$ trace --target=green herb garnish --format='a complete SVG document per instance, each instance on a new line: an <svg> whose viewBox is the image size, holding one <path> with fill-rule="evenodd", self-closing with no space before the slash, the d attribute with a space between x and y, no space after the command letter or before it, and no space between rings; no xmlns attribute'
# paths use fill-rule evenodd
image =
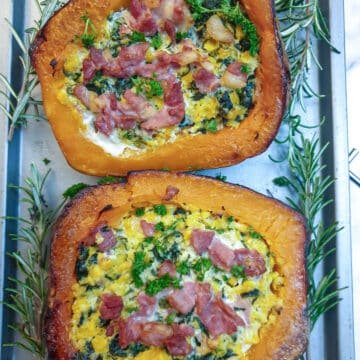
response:
<svg viewBox="0 0 360 360"><path fill-rule="evenodd" d="M94 45L94 42L97 36L97 32L96 31L93 23L90 18L86 15L84 15L80 17L81 20L85 22L85 27L84 31L80 37L79 37L85 47L88 48Z"/></svg>
<svg viewBox="0 0 360 360"><path fill-rule="evenodd" d="M225 182L227 180L227 176L221 174L217 174L215 178L218 180Z"/></svg>
<svg viewBox="0 0 360 360"><path fill-rule="evenodd" d="M151 40L151 46L155 48L155 49L159 49L160 48L162 44L162 40L160 34L158 33L156 33Z"/></svg>
<svg viewBox="0 0 360 360"><path fill-rule="evenodd" d="M160 223L155 224L155 230L160 231L161 231L161 232L165 230L165 227L163 222L158 222Z"/></svg>
<svg viewBox="0 0 360 360"><path fill-rule="evenodd" d="M145 213L145 208L137 208L135 211L135 215L138 217L140 217L144 215Z"/></svg>
<svg viewBox="0 0 360 360"><path fill-rule="evenodd" d="M237 278L246 278L245 274L244 273L244 266L242 265L236 265L232 267L230 271L233 276Z"/></svg>
<svg viewBox="0 0 360 360"><path fill-rule="evenodd" d="M254 238L255 239L263 239L262 235L255 231L254 230L250 225L248 228L248 229L250 237Z"/></svg>
<svg viewBox="0 0 360 360"><path fill-rule="evenodd" d="M217 132L218 128L218 126L216 120L217 119L212 119L208 122L207 122L205 127L207 131L214 133Z"/></svg>
<svg viewBox="0 0 360 360"><path fill-rule="evenodd" d="M168 325L171 325L174 321L176 317L176 313L175 312L171 312L167 317L166 320L165 320Z"/></svg>
<svg viewBox="0 0 360 360"><path fill-rule="evenodd" d="M135 42L133 43L139 42L143 42L147 41L145 39L145 34L141 32L134 31L129 37L131 42Z"/></svg>
<svg viewBox="0 0 360 360"><path fill-rule="evenodd" d="M187 261L182 261L176 266L176 270L179 274L184 275L188 275L190 272L190 266Z"/></svg>
<svg viewBox="0 0 360 360"><path fill-rule="evenodd" d="M159 96L163 94L163 89L161 86L160 82L157 81L152 79L146 79L134 77L135 78L131 78L132 81L135 87L137 95L141 94L145 95L146 98L149 99L155 96Z"/></svg>
<svg viewBox="0 0 360 360"><path fill-rule="evenodd" d="M165 205L164 204L160 204L158 205L154 205L153 208L156 214L163 216L167 214L167 210Z"/></svg>
<svg viewBox="0 0 360 360"><path fill-rule="evenodd" d="M142 252L135 252L134 257L134 261L132 265L131 273L136 287L138 288L142 286L143 284L143 280L141 279L141 275L143 271L147 268L151 266L151 264L145 262L145 252L140 251Z"/></svg>
<svg viewBox="0 0 360 360"><path fill-rule="evenodd" d="M145 291L148 295L153 296L160 292L161 291L171 286L175 288L181 288L180 281L178 278L172 277L167 273L159 278L153 280L149 282L146 286Z"/></svg>
<svg viewBox="0 0 360 360"><path fill-rule="evenodd" d="M123 179L119 177L110 176L106 176L104 177L103 177L97 181L97 184L101 185L103 184L118 183L123 181Z"/></svg>
<svg viewBox="0 0 360 360"><path fill-rule="evenodd" d="M78 183L71 186L63 192L63 197L66 198L72 198L82 190L88 187L89 187L89 185L81 182L82 183Z"/></svg>
<svg viewBox="0 0 360 360"><path fill-rule="evenodd" d="M203 258L198 259L192 267L193 270L197 273L197 277L196 277L198 281L203 281L205 276L205 274L211 267L212 263L210 259L202 257Z"/></svg>
<svg viewBox="0 0 360 360"><path fill-rule="evenodd" d="M180 32L176 32L176 42L180 42L182 40L187 38L188 37L188 33L186 32L184 33Z"/></svg>
<svg viewBox="0 0 360 360"><path fill-rule="evenodd" d="M248 19L245 16L242 12L238 2L236 5L232 5L230 0L222 0L219 8L215 9L210 9L204 6L204 0L185 0L190 5L192 14L194 20L203 20L206 13L207 14L218 13L223 15L226 20L236 25L240 25L245 35L248 39L250 43L250 54L254 55L258 52L259 46L259 38L258 38L255 25Z"/></svg>

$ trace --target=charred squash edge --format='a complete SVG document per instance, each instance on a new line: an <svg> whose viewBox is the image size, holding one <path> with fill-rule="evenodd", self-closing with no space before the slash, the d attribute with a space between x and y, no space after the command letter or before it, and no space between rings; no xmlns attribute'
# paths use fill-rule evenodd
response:
<svg viewBox="0 0 360 360"><path fill-rule="evenodd" d="M159 203L166 192L167 186L171 185L176 187L181 191L169 202L176 205L185 203L216 212L224 212L239 219L240 222L249 224L258 232L263 235L275 257L276 269L284 278L284 287L279 290L279 295L283 300L283 307L273 324L260 329L260 342L252 347L248 353L248 360L285 359L295 359L304 351L308 336L308 322L306 312L306 279L305 262L306 228L304 218L299 214L279 201L255 192L239 185L227 184L210 178L184 174L174 174L156 171L146 171L129 174L126 184L113 184L91 187L83 191L67 205L55 225L51 247L50 276L50 287L45 330L50 358L61 360L71 359L76 350L72 346L69 340L72 298L72 285L76 282L75 265L81 241L92 227L105 219L110 223L115 222L123 213L135 207L150 204ZM102 212L105 207L110 210Z"/></svg>
<svg viewBox="0 0 360 360"><path fill-rule="evenodd" d="M257 80L256 90L258 94L254 107L249 111L249 116L236 128L225 128L214 134L210 133L195 136L186 135L172 142L130 157L112 156L86 138L81 132L83 127L81 115L67 105L61 104L57 99L56 81L62 74L64 48L83 32L83 23L79 20L81 15L87 14L98 29L106 14L127 4L126 0L72 0L56 13L38 34L30 50L31 59L40 80L45 110L55 136L66 159L71 166L78 171L92 175L125 175L130 171L169 168L173 171L187 171L199 168L212 168L228 166L257 155L266 150L275 136L288 103L290 88L289 68L279 33L273 0L240 0L242 5L257 28L260 41L259 57L260 61L256 76Z"/></svg>

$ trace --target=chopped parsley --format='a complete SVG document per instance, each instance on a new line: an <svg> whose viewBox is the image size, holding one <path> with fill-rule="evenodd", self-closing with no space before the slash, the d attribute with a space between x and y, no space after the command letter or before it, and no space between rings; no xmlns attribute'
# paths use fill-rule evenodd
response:
<svg viewBox="0 0 360 360"><path fill-rule="evenodd" d="M93 23L90 18L86 15L84 15L80 17L81 20L85 22L85 27L84 31L81 36L77 36L81 41L86 48L88 48L94 45L94 42L97 36L97 32L96 31Z"/></svg>
<svg viewBox="0 0 360 360"><path fill-rule="evenodd" d="M164 216L167 214L167 210L165 205L163 204L157 204L159 205L154 205L153 210L154 208L155 213L159 215Z"/></svg>
<svg viewBox="0 0 360 360"><path fill-rule="evenodd" d="M250 225L248 228L249 234L252 238L257 239L263 239L262 235L255 231L254 230Z"/></svg>
<svg viewBox="0 0 360 360"><path fill-rule="evenodd" d="M176 42L179 42L184 39L188 37L188 33L186 32L184 33L180 32L176 32Z"/></svg>
<svg viewBox="0 0 360 360"><path fill-rule="evenodd" d="M224 182L227 180L227 176L221 174L217 174L216 177L216 179Z"/></svg>
<svg viewBox="0 0 360 360"><path fill-rule="evenodd" d="M132 265L131 273L136 287L138 288L142 286L143 284L143 280L141 279L141 275L143 271L151 265L150 263L146 263L145 260L145 252L141 251L140 253L139 251L134 253L134 261Z"/></svg>
<svg viewBox="0 0 360 360"><path fill-rule="evenodd" d="M89 185L81 182L82 183L78 183L71 186L66 190L64 191L63 196L65 198L72 198L82 190L88 187L89 187Z"/></svg>
<svg viewBox="0 0 360 360"><path fill-rule="evenodd" d="M160 34L158 33L156 33L151 40L151 46L155 48L155 49L159 49L160 48L162 44L162 40Z"/></svg>
<svg viewBox="0 0 360 360"><path fill-rule="evenodd" d="M236 5L232 5L230 0L221 0L220 7L216 9L212 8L212 9L205 7L204 0L185 0L190 5L191 9L192 15L195 21L200 20L204 20L206 14L218 13L223 15L226 20L236 25L240 25L245 35L248 39L250 43L250 47L249 51L251 55L255 55L258 51L259 47L259 39L257 34L255 25L243 14L238 3Z"/></svg>
<svg viewBox="0 0 360 360"><path fill-rule="evenodd" d="M236 265L232 267L230 271L233 276L237 278L244 278L246 277L244 273L244 266L242 265Z"/></svg>
<svg viewBox="0 0 360 360"><path fill-rule="evenodd" d="M234 217L233 216L229 216L227 219L227 222L230 223L234 221Z"/></svg>
<svg viewBox="0 0 360 360"><path fill-rule="evenodd" d="M197 277L196 277L198 281L203 281L205 276L205 273L209 270L210 270L212 263L210 259L202 257L203 258L198 259L192 267L193 270L197 273Z"/></svg>
<svg viewBox="0 0 360 360"><path fill-rule="evenodd" d="M190 267L187 261L182 261L176 266L176 270L179 274L184 275L188 275L190 272Z"/></svg>
<svg viewBox="0 0 360 360"><path fill-rule="evenodd" d="M166 319L166 323L169 325L171 325L174 321L176 317L176 313L175 312L171 312L167 317Z"/></svg>
<svg viewBox="0 0 360 360"><path fill-rule="evenodd" d="M158 222L160 223L155 224L155 229L158 231L164 231L165 229L165 227L163 222Z"/></svg>
<svg viewBox="0 0 360 360"><path fill-rule="evenodd" d="M171 286L175 288L181 288L180 281L178 278L172 277L167 273L166 274L160 277L149 282L146 286L145 291L148 295L153 296L165 289Z"/></svg>
<svg viewBox="0 0 360 360"><path fill-rule="evenodd" d="M208 122L207 122L206 126L206 130L210 132L214 132L213 133L217 132L218 128L217 124L216 119L212 119Z"/></svg>
<svg viewBox="0 0 360 360"><path fill-rule="evenodd" d="M145 209L143 208L137 208L135 211L135 215L138 217L140 217L144 215L145 213Z"/></svg>
<svg viewBox="0 0 360 360"><path fill-rule="evenodd" d="M52 161L46 158L44 158L43 161L44 164L47 165Z"/></svg>
<svg viewBox="0 0 360 360"><path fill-rule="evenodd" d="M152 79L148 79L133 77L131 79L136 90L137 95L141 94L145 95L146 98L149 99L155 96L159 96L163 94L163 89L161 86L160 82L157 81Z"/></svg>
<svg viewBox="0 0 360 360"><path fill-rule="evenodd" d="M145 39L145 34L141 32L134 31L129 37L131 42L135 42L133 43L139 42L143 42L147 41Z"/></svg>
<svg viewBox="0 0 360 360"><path fill-rule="evenodd" d="M97 181L97 184L102 185L102 184L119 183L123 181L124 180L120 177L108 176L104 176L106 177L103 177Z"/></svg>

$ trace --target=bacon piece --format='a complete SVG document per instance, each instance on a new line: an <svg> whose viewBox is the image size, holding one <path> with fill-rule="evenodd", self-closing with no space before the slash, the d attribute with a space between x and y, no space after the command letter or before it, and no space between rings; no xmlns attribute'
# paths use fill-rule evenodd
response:
<svg viewBox="0 0 360 360"><path fill-rule="evenodd" d="M155 113L155 115L151 117L144 122L140 125L143 128L147 130L153 130L171 126L178 124L184 116L184 112L178 113L182 115L181 119L178 118L177 114L172 112L175 116L170 115L169 109L167 107L163 107L162 109Z"/></svg>
<svg viewBox="0 0 360 360"><path fill-rule="evenodd" d="M200 92L201 93L205 94L206 93L212 92L216 90L220 84L219 81L215 75L211 72L205 69L201 68L194 73L193 78Z"/></svg>
<svg viewBox="0 0 360 360"><path fill-rule="evenodd" d="M222 334L226 334L230 335L237 331L237 326L244 326L245 324L243 321L229 305L225 304L221 298L221 294L217 294L217 296L212 300L208 302L203 302L197 306L196 310L198 315L200 319L204 324L212 336L216 337Z"/></svg>
<svg viewBox="0 0 360 360"><path fill-rule="evenodd" d="M251 277L254 276L258 276L262 274L266 271L265 260L257 250L253 249L247 249L239 249L235 250L235 260L236 264L244 266L244 274Z"/></svg>
<svg viewBox="0 0 360 360"><path fill-rule="evenodd" d="M96 241L96 235L100 235L103 239L101 243L96 245L100 251L104 252L109 250L116 244L117 240L112 230L107 227L107 222L103 221L90 230L89 234L87 236L83 241L84 245L89 246L94 245Z"/></svg>
<svg viewBox="0 0 360 360"><path fill-rule="evenodd" d="M152 117L148 118L145 122L141 124L141 127L148 130L158 129L175 125L181 121L185 115L185 107L183 95L181 88L181 83L176 81L176 79L174 76L170 76L167 81L162 81L162 86L164 90L164 98L165 106L160 110L155 113Z"/></svg>
<svg viewBox="0 0 360 360"><path fill-rule="evenodd" d="M131 0L130 5L130 12L132 16L136 19L138 19L147 9L144 3L140 0Z"/></svg>
<svg viewBox="0 0 360 360"><path fill-rule="evenodd" d="M85 85L87 83L95 76L96 72L96 67L94 63L89 59L84 59L82 66L83 74L83 81Z"/></svg>
<svg viewBox="0 0 360 360"><path fill-rule="evenodd" d="M114 322L112 322L107 326L106 331L106 336L110 337L114 335L115 329L117 324Z"/></svg>
<svg viewBox="0 0 360 360"><path fill-rule="evenodd" d="M107 61L103 54L102 50L91 47L90 50L90 59L93 63L96 68L96 70L100 70L102 67L106 65Z"/></svg>
<svg viewBox="0 0 360 360"><path fill-rule="evenodd" d="M119 317L123 307L123 301L121 297L113 294L108 293L104 293L101 297L101 302L100 309L99 309L101 317L105 320L111 320L115 319Z"/></svg>
<svg viewBox="0 0 360 360"><path fill-rule="evenodd" d="M239 295L238 295L236 299L236 304L235 302L236 307L241 309L243 312L243 319L245 323L246 326L249 326L250 322L251 300L247 298L247 300Z"/></svg>
<svg viewBox="0 0 360 360"><path fill-rule="evenodd" d="M152 16L151 14L146 13L137 21L136 28L139 32L143 32L146 35L152 36L155 35L158 30L158 28L157 24L155 20Z"/></svg>
<svg viewBox="0 0 360 360"><path fill-rule="evenodd" d="M139 306L139 310L135 313L132 315L139 316L147 316L145 317L151 316L154 311L155 311L156 301L157 301L156 297L152 297L144 293L140 293L137 298L137 299Z"/></svg>
<svg viewBox="0 0 360 360"><path fill-rule="evenodd" d="M162 198L162 200L166 201L170 201L171 200L178 194L180 190L176 187L169 185L166 189L166 193Z"/></svg>
<svg viewBox="0 0 360 360"><path fill-rule="evenodd" d="M143 42L145 43L140 43L131 45L127 47L126 46L122 46L119 53L118 60L124 72L130 76L134 74L134 68L142 63L145 59L145 54L149 47L149 43Z"/></svg>
<svg viewBox="0 0 360 360"><path fill-rule="evenodd" d="M230 248L219 240L215 239L210 245L208 250L208 254L213 263L221 268L229 271L234 262L235 257L234 250Z"/></svg>
<svg viewBox="0 0 360 360"><path fill-rule="evenodd" d="M139 332L140 334L140 342L146 345L161 346L169 339L173 336L173 331L171 327L165 324L158 322L147 322L145 323L141 323Z"/></svg>
<svg viewBox="0 0 360 360"><path fill-rule="evenodd" d="M211 291L211 287L210 283L196 283L196 306L198 309L202 309L206 304L210 302L212 294Z"/></svg>
<svg viewBox="0 0 360 360"><path fill-rule="evenodd" d="M196 297L196 284L193 282L184 282L182 289L175 289L167 298L167 299L171 306L182 314L188 314L192 310L195 305Z"/></svg>
<svg viewBox="0 0 360 360"><path fill-rule="evenodd" d="M175 107L176 106L184 103L183 93L181 87L181 83L176 81L176 79L173 75L172 77L165 81L162 81L162 86L164 90L164 103L169 106L171 107Z"/></svg>
<svg viewBox="0 0 360 360"><path fill-rule="evenodd" d="M112 230L106 227L100 229L99 233L103 239L103 241L102 242L97 244L98 249L102 252L104 252L108 251L116 245L117 241L116 237Z"/></svg>
<svg viewBox="0 0 360 360"><path fill-rule="evenodd" d="M137 121L138 117L129 115L121 115L117 117L114 117L115 127L117 128L126 129L124 130L132 129L134 128L136 124L136 119Z"/></svg>
<svg viewBox="0 0 360 360"><path fill-rule="evenodd" d="M146 237L150 237L154 235L155 233L155 225L144 220L141 220L140 223L141 229L142 227L143 232Z"/></svg>
<svg viewBox="0 0 360 360"><path fill-rule="evenodd" d="M158 271L158 275L159 277L164 275L168 273L171 277L176 277L177 275L176 268L174 264L169 260L165 260L160 266Z"/></svg>
<svg viewBox="0 0 360 360"><path fill-rule="evenodd" d="M118 324L119 338L119 344L121 348L125 348L130 344L139 340L140 336L140 328L141 322L132 315L126 320L121 319Z"/></svg>
<svg viewBox="0 0 360 360"><path fill-rule="evenodd" d="M234 42L234 38L233 34L230 30L225 27L220 17L216 14L214 14L207 20L206 24L206 28L209 36L215 40L218 41L225 43L230 43Z"/></svg>
<svg viewBox="0 0 360 360"><path fill-rule="evenodd" d="M194 329L190 326L183 324L177 325L179 324L172 324L173 335L170 339L166 340L166 347L170 354L174 356L186 356L192 352L192 348L190 344L186 341L186 336L194 336Z"/></svg>
<svg viewBox="0 0 360 360"><path fill-rule="evenodd" d="M156 114L156 109L143 97L137 95L128 89L124 92L123 96L124 98L127 102L131 110L132 110L142 119L146 119L150 118Z"/></svg>
<svg viewBox="0 0 360 360"><path fill-rule="evenodd" d="M95 122L95 126L96 130L107 136L109 136L112 132L115 126L115 123L109 114L104 111L101 111L97 116Z"/></svg>
<svg viewBox="0 0 360 360"><path fill-rule="evenodd" d="M171 21L167 19L166 19L164 23L164 29L165 31L169 36L172 42L175 43L176 41L176 33L175 24Z"/></svg>
<svg viewBox="0 0 360 360"><path fill-rule="evenodd" d="M92 91L89 91L85 86L81 84L77 84L74 88L73 92L76 97L89 109L94 112L100 111L97 105L95 104L95 100L97 97L96 93Z"/></svg>
<svg viewBox="0 0 360 360"><path fill-rule="evenodd" d="M247 75L241 71L242 67L244 65L238 62L233 62L228 66L221 79L220 82L223 86L234 89L238 89L243 87L246 85Z"/></svg>
<svg viewBox="0 0 360 360"><path fill-rule="evenodd" d="M202 230L198 229L194 229L191 234L190 241L197 254L201 255L203 252L207 251L213 239L215 234L214 231Z"/></svg>

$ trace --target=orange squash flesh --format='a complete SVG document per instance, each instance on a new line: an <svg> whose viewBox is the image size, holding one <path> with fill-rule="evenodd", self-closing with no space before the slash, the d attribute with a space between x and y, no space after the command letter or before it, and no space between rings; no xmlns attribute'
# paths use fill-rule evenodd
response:
<svg viewBox="0 0 360 360"><path fill-rule="evenodd" d="M65 58L69 52L78 46L74 41L75 37L83 32L84 24L79 20L82 15L88 14L97 29L101 29L101 24L109 13L124 6L128 6L128 2L123 0L72 0L52 17L36 38L31 50L32 61L40 80L45 110L56 138L69 164L78 171L93 175L126 175L128 171L150 169L168 168L173 171L187 171L199 168L212 168L228 166L242 161L263 152L269 145L276 134L285 110L289 93L289 74L286 57L283 51L275 17L273 0L244 0L240 1L251 21L255 24L260 40L259 58L260 62L256 72L256 95L254 107L250 110L247 118L236 128L225 127L216 133L210 133L194 136L187 134L177 138L175 142L170 142L153 149L127 157L110 155L83 135L84 127L80 113L66 104L61 104L57 97L59 82L65 76L62 71Z"/></svg>
<svg viewBox="0 0 360 360"><path fill-rule="evenodd" d="M180 192L169 202L178 206L185 203L218 213L225 213L238 219L240 223L249 224L258 232L262 234L275 258L277 271L284 277L284 285L278 292L283 301L283 307L272 324L263 327L260 331L260 342L252 346L248 353L248 360L285 359L295 359L303 352L307 342L308 328L306 313L306 287L305 256L306 230L302 216L278 201L237 185L227 184L210 178L181 174L174 174L153 171L130 174L126 184L112 184L88 188L76 197L65 209L55 226L51 250L50 289L46 326L46 332L50 358L62 360L70 359L76 350L72 347L69 337L72 312L72 285L76 283L75 267L79 246L91 228L105 219L110 225L115 223L127 212L135 207L160 203L169 185L177 187Z"/></svg>

